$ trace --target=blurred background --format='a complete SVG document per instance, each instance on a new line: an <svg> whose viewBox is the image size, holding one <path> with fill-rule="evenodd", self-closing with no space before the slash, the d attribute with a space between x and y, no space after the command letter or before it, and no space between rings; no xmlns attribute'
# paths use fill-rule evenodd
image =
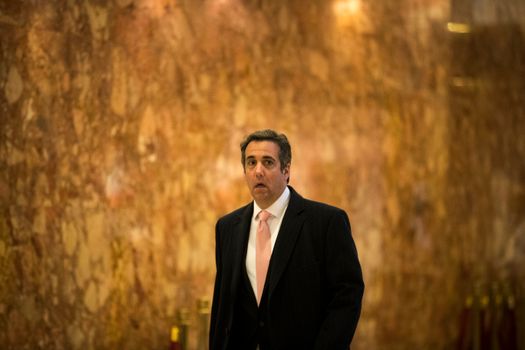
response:
<svg viewBox="0 0 525 350"><path fill-rule="evenodd" d="M206 349L206 325L214 277L214 226L217 218L251 200L243 180L239 144L245 135L260 128L273 128L288 135L293 148L291 184L303 196L344 208L349 213L366 283L362 315L352 349L525 349L525 48L525 2L521 0L79 0L0 0L0 349L169 349L171 328L176 325L183 329L188 350Z"/></svg>

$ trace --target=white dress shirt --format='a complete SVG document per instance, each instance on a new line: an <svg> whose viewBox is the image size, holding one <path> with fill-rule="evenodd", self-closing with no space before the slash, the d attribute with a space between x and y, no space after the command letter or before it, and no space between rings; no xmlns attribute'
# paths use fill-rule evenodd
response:
<svg viewBox="0 0 525 350"><path fill-rule="evenodd" d="M254 209L250 229L246 258L246 268L249 279L255 295L257 295L256 264L256 239L257 229L259 222L258 214L262 210L254 200ZM270 229L271 239L271 245L272 253L277 238L286 209L287 209L290 197L290 191L287 186L279 198L269 207L264 210L268 211L271 215L267 221Z"/></svg>

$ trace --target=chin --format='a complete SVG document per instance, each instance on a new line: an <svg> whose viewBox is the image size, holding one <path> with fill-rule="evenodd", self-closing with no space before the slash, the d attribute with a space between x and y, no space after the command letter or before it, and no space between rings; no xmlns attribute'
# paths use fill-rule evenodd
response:
<svg viewBox="0 0 525 350"><path fill-rule="evenodd" d="M267 196L263 194L257 193L252 193L253 198L255 199L262 200L266 198L267 198Z"/></svg>
<svg viewBox="0 0 525 350"><path fill-rule="evenodd" d="M258 201L259 202L266 202L268 200L269 196L267 195L256 194L254 195L253 196L254 200Z"/></svg>

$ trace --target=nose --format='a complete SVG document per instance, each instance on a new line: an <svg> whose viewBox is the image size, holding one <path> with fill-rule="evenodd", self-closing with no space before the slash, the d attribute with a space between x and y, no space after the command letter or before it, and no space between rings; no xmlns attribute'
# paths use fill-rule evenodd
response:
<svg viewBox="0 0 525 350"><path fill-rule="evenodd" d="M256 176L261 177L263 175L263 171L264 167L263 167L262 163L259 162L256 164L255 171Z"/></svg>

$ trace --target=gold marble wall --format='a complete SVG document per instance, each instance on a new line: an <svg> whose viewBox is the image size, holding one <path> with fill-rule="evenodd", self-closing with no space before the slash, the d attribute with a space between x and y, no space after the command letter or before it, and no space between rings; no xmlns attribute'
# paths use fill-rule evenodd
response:
<svg viewBox="0 0 525 350"><path fill-rule="evenodd" d="M354 342L354 349L452 349L458 337L458 321L464 298L477 286L485 291L498 281L516 298L521 336L525 333L523 311L525 284L525 108L525 6L521 0L379 0L289 0L92 0L20 1L0 0L0 345L1 349L168 349L170 327L182 308L189 308L191 325L196 325L196 300L210 297L214 274L214 224L218 217L250 200L243 182L238 145L243 136L256 129L270 127L288 134L294 151L290 183L303 195L342 207L349 213L363 266L366 287L363 314ZM198 340L194 335L191 348L196 350Z"/></svg>

